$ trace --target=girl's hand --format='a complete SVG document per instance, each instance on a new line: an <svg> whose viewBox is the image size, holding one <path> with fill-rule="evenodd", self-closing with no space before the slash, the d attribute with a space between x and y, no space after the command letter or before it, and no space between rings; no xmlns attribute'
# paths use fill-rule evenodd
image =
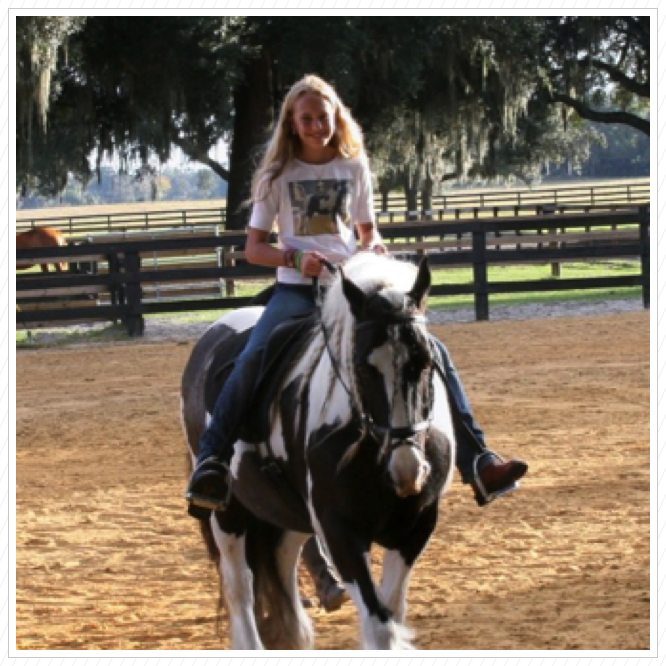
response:
<svg viewBox="0 0 666 666"><path fill-rule="evenodd" d="M388 249L381 241L369 246L368 250L380 255L386 255L390 253Z"/></svg>
<svg viewBox="0 0 666 666"><path fill-rule="evenodd" d="M304 277L317 277L321 274L323 266L322 260L326 259L323 255L315 251L311 252L307 252L302 254L300 262L300 266L301 272Z"/></svg>

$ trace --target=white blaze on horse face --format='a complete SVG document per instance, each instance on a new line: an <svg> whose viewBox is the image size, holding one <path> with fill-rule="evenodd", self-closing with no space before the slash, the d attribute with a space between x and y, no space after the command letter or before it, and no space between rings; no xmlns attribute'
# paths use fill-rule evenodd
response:
<svg viewBox="0 0 666 666"><path fill-rule="evenodd" d="M389 421L380 425L396 428L407 427L416 420L415 405L409 405L409 396L403 394L404 384L401 380L403 369L410 359L405 346L397 343L398 330L390 330L388 342L372 351L368 358L368 363L376 368L384 380L384 388L390 408ZM392 450L388 465L389 474L398 495L404 497L420 493L429 476L431 468L422 451L417 447L406 443Z"/></svg>
<svg viewBox="0 0 666 666"><path fill-rule="evenodd" d="M389 422L380 424L396 428L407 427L412 420L410 407L407 400L407 396L402 393L403 384L401 380L404 366L409 362L409 357L405 346L397 343L398 329L393 327L389 329L389 338L386 343L374 349L367 358L368 364L374 367L383 378L385 395L390 408Z"/></svg>

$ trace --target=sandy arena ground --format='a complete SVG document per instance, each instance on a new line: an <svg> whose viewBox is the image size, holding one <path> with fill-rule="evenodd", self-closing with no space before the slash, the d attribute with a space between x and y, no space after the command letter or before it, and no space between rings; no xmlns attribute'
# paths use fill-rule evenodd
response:
<svg viewBox="0 0 666 666"><path fill-rule="evenodd" d="M440 326L433 329L448 343L490 442L501 452L526 458L532 465L520 491L481 511L458 478L443 503L439 526L414 575L409 595L409 621L416 629L419 649L588 649L649 649L649 312L602 316ZM17 369L17 649L227 649L226 621L217 633L217 576L207 558L196 523L186 515L182 494L186 483L185 449L179 419L179 382L192 342L147 342L18 351ZM350 602L335 614L313 609L318 649L357 649L357 612Z"/></svg>

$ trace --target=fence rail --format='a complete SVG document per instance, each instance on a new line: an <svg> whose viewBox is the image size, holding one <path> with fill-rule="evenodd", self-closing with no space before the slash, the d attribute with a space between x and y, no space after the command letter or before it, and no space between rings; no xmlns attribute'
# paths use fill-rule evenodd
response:
<svg viewBox="0 0 666 666"><path fill-rule="evenodd" d="M555 206L586 206L621 204L644 204L650 201L650 183L649 178L625 183L618 182L611 184L592 184L575 186L541 187L509 190L503 189L468 192L456 192L432 197L432 210L453 209L468 209L481 208L486 209L505 206L510 208L535 207L541 204L551 204ZM406 198L402 195L394 194L389 196L387 202L380 205L381 210L386 212L406 210Z"/></svg>
<svg viewBox="0 0 666 666"><path fill-rule="evenodd" d="M489 319L489 295L501 293L603 288L621 286L642 286L644 307L649 307L650 277L649 265L650 223L649 207L614 212L477 220L465 223L414 222L382 227L382 234L393 246L394 251L415 259L427 253L433 269L464 265L473 267L474 284L435 285L430 292L434 295L474 294L476 319ZM86 320L123 320L131 337L144 332L144 314L230 308L247 304L249 297L219 297L161 302L146 302L143 294L146 283L157 281L239 280L272 276L275 269L251 265L241 261L235 265L147 270L142 265L141 253L173 251L186 252L195 249L214 248L232 250L244 246L245 234L228 232L219 236L167 238L156 240L99 243L61 248L50 248L16 251L17 262L53 260L77 262L83 257L104 257L110 271L105 275L87 273L17 275L17 326L28 328L48 322L63 322ZM490 282L487 269L491 265L572 261L640 257L641 270L634 275L613 278L559 279L513 282ZM97 298L101 292L109 293L109 304L83 304L71 299L66 308L58 305L65 293L72 299ZM21 304L34 304L34 299L41 300L41 309L24 310ZM444 245L453 238L456 242L452 247ZM567 240L553 242L559 235ZM593 231L593 239L589 239L588 229ZM620 227L621 235L611 230Z"/></svg>
<svg viewBox="0 0 666 666"><path fill-rule="evenodd" d="M433 197L432 210L408 211L405 196L391 195L384 206L382 196L376 196L375 202L380 222L396 223L418 217L431 218L441 220L500 216L507 213L513 216L542 213L545 206L548 211L591 210L597 207L608 210L617 207L648 204L650 199L650 181L647 179L609 185L598 184L544 188L505 190L486 190L471 192L459 192ZM60 216L40 216L37 210L33 216L17 218L17 231L25 231L38 226L51 226L72 237L94 234L219 226L222 230L226 223L226 212L223 207L131 212Z"/></svg>

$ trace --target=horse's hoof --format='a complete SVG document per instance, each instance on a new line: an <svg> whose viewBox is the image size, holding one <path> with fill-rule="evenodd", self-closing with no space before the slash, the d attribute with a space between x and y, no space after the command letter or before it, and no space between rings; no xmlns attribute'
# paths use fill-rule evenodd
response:
<svg viewBox="0 0 666 666"><path fill-rule="evenodd" d="M206 520L210 518L212 512L211 509L195 505L196 504L188 504L188 514L194 518L200 520Z"/></svg>
<svg viewBox="0 0 666 666"><path fill-rule="evenodd" d="M335 583L328 586L326 590L317 592L321 605L326 612L333 612L339 610L345 602L350 599L349 595L344 587L343 587Z"/></svg>

